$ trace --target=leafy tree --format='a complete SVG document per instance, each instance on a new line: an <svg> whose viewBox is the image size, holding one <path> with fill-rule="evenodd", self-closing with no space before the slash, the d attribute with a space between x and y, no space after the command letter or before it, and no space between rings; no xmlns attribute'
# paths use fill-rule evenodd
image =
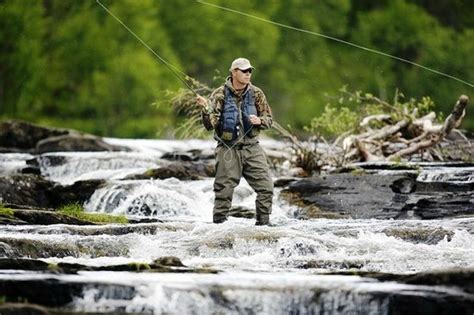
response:
<svg viewBox="0 0 474 315"><path fill-rule="evenodd" d="M0 115L8 115L15 116L30 112L39 102L37 94L39 83L44 73L44 68L45 60L43 55L42 38L45 28L44 21L42 17L43 9L41 2L33 0L27 0L23 1L0 1Z"/></svg>

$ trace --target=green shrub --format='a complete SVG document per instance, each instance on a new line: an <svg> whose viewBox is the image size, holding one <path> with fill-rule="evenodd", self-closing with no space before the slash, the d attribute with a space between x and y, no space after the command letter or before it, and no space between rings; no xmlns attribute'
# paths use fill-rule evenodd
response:
<svg viewBox="0 0 474 315"><path fill-rule="evenodd" d="M336 137L346 133L357 133L361 131L360 122L367 116L383 114L390 116L383 122L375 119L369 123L369 127L377 129L391 123L406 119L410 121L422 117L434 109L434 102L428 97L422 97L420 101L413 98L404 101L404 94L396 92L392 103L382 100L370 93L364 93L357 91L353 93L347 91L344 86L340 91L340 96L336 102L327 104L323 113L319 116L312 119L309 126L305 126L305 130L315 135L321 136ZM438 123L443 119L442 115L438 114L437 119Z"/></svg>

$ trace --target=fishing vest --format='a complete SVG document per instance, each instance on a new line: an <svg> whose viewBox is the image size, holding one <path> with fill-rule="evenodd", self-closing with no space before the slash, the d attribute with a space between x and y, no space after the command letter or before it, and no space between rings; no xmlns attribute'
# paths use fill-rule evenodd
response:
<svg viewBox="0 0 474 315"><path fill-rule="evenodd" d="M255 136L255 133L249 131L253 126L249 119L249 115L258 115L255 103L254 90L250 87L244 92L241 107L241 115L239 115L239 110L236 103L235 98L229 87L225 85L224 88L224 102L221 117L221 138L226 141L234 141L241 135L240 128L240 116L242 116L242 121L244 130L243 133L251 137Z"/></svg>

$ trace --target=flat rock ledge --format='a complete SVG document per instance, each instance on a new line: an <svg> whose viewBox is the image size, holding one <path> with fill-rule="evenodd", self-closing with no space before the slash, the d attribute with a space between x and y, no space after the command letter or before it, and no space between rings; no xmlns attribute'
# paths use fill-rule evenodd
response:
<svg viewBox="0 0 474 315"><path fill-rule="evenodd" d="M56 274L66 271L74 273L80 270L106 270L140 272L200 272L204 271L184 267L178 257L161 257L149 264L134 264L94 267L72 264L49 264L39 260L17 259L19 260L0 259L0 269L28 271L43 273L46 277L41 278L36 276L30 279L26 278L18 280L5 278L0 280L0 294L7 303L3 305L0 311L8 311L21 309L35 311L27 314L56 314L61 311L65 311L69 314L75 314L68 311L75 299L83 297L85 292L94 289L97 295L97 300L102 297L112 300L131 300L139 294L136 287L128 285L108 283L59 280ZM456 269L443 271L403 275L361 272L332 273L349 276L357 275L367 279L373 279L380 282L394 282L411 285L405 288L365 292L360 293L368 299L352 300L356 305L357 309L365 310L364 306L356 304L369 300L376 305L384 305L384 309L390 314L471 314L474 310L474 300L473 287L474 269ZM322 302L319 298L326 294L334 294L337 302L338 297L343 298L354 298L359 293L337 289L333 292L328 292L324 289L313 288L313 304ZM225 295L226 286L216 286L212 291L211 298L215 298L224 303L231 309L238 306L227 300L221 300ZM329 305L327 311L337 313L337 305L333 305L334 309ZM206 270L205 272L218 272ZM110 314L115 313L111 309Z"/></svg>
<svg viewBox="0 0 474 315"><path fill-rule="evenodd" d="M417 181L417 173L407 172L376 174L327 174L314 177L290 181L282 193L281 197L300 208L294 216L301 219L320 218L389 219L436 219L446 217L450 217L474 215L474 200L472 191L474 191L474 183L424 182Z"/></svg>

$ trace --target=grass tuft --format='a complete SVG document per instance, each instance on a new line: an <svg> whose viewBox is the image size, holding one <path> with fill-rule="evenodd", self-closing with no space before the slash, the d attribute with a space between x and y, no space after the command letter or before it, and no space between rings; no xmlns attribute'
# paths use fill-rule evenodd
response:
<svg viewBox="0 0 474 315"><path fill-rule="evenodd" d="M0 216L6 216L13 217L14 215L14 211L12 209L5 207L3 203L0 203Z"/></svg>
<svg viewBox="0 0 474 315"><path fill-rule="evenodd" d="M96 223L104 223L102 224L112 223L127 224L128 220L125 216L121 215L114 215L97 213L93 213L85 212L83 207L76 203L74 204L66 205L58 209L59 212L80 219L90 221Z"/></svg>

